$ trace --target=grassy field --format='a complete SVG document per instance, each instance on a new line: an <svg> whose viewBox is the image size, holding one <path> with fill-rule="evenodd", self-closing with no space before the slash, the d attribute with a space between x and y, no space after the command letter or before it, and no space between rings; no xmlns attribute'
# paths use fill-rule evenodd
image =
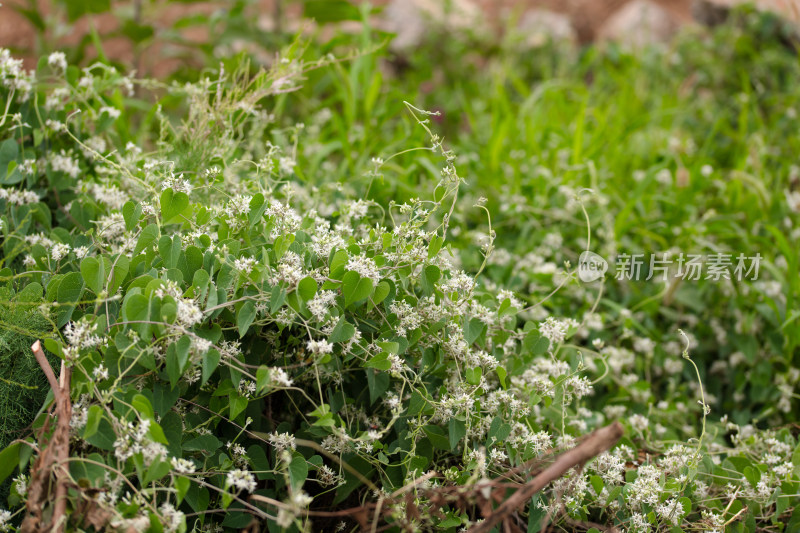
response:
<svg viewBox="0 0 800 533"><path fill-rule="evenodd" d="M192 531L257 527L271 531L600 531L794 531L800 527L800 454L797 435L799 322L800 94L797 34L778 19L744 9L716 29L690 30L668 45L629 51L612 44L579 48L556 41L530 51L519 38L432 32L418 49L400 56L387 50L388 36L363 23L361 32L270 39L271 64L202 46L209 68L155 80L127 77L124 66L86 61L84 49L44 55L33 78L5 51L0 52L0 236L0 402L12 410L0 429L0 478L5 480L0 529L44 527L60 518L72 530ZM545 466L600 428L625 434L512 509L503 510ZM69 393L54 398L27 345L41 338L57 375L60 358L70 370ZM608 263L606 275L588 282L584 252ZM246 16L232 10L229 29L246 23ZM46 423L51 402L59 417Z"/></svg>

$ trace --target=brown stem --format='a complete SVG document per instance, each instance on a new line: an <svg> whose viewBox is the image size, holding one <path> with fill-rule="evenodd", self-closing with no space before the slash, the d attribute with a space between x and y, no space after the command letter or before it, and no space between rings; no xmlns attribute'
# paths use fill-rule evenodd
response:
<svg viewBox="0 0 800 533"><path fill-rule="evenodd" d="M26 506L27 514L20 527L21 533L34 533L45 531L61 533L66 530L67 516L66 512L69 475L67 468L69 456L70 421L71 417L70 384L71 370L62 363L60 380L56 379L55 375L41 347L41 343L38 339L31 348L37 361L45 374L53 391L55 403L56 426L48 442L44 445L31 470ZM48 524L45 518L44 507L52 501L53 510ZM52 477L55 477L55 492L51 495L50 491Z"/></svg>
<svg viewBox="0 0 800 533"><path fill-rule="evenodd" d="M53 392L56 403L60 400L61 389L53 371L42 349L40 340L36 340L34 344L30 347L36 359L46 376L49 384Z"/></svg>
<svg viewBox="0 0 800 533"><path fill-rule="evenodd" d="M574 448L558 456L552 464L508 498L492 513L482 522L469 529L468 533L487 533L512 512L526 504L534 494L538 492L551 482L563 476L568 470L577 465L583 465L592 458L609 449L623 436L623 428L618 421L610 425L596 430Z"/></svg>

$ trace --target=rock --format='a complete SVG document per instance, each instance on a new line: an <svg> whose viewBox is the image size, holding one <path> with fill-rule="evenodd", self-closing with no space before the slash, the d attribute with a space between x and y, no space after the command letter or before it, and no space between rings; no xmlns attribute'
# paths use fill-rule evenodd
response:
<svg viewBox="0 0 800 533"><path fill-rule="evenodd" d="M517 30L524 38L527 45L531 47L537 47L551 40L556 41L564 41L573 42L577 41L577 34L575 29L572 24L569 16L544 9L532 9L525 12L521 18L517 28Z"/></svg>
<svg viewBox="0 0 800 533"><path fill-rule="evenodd" d="M635 0L628 3L611 15L598 31L598 40L613 40L632 47L639 47L649 44L662 43L666 42L677 32L682 22L673 13L657 4L648 0Z"/></svg>
<svg viewBox="0 0 800 533"><path fill-rule="evenodd" d="M800 3L796 0L698 0L694 0L695 3L700 5L701 10L704 6L707 9L712 6L716 7L719 10L729 9L739 5L752 3L758 9L764 11L770 11L796 24L800 23ZM692 7L697 10L697 5ZM702 5L707 3L707 7Z"/></svg>
<svg viewBox="0 0 800 533"><path fill-rule="evenodd" d="M483 16L481 10L469 0L452 0L447 7L444 2L437 0L392 0L385 9L382 16L384 29L397 34L390 47L397 51L408 50L420 45L426 35L434 28L443 28L450 31L465 30L479 28L479 24Z"/></svg>

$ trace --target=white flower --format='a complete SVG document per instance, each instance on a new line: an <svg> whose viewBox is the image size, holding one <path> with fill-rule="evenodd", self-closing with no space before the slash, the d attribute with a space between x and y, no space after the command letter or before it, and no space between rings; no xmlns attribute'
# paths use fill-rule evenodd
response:
<svg viewBox="0 0 800 533"><path fill-rule="evenodd" d="M293 380L290 378L285 370L281 368L272 368L270 371L270 379L271 383L275 386L288 387L292 386Z"/></svg>
<svg viewBox="0 0 800 533"><path fill-rule="evenodd" d="M644 416L640 414L633 414L629 419L631 426L638 431L643 432L648 428L649 424L649 420Z"/></svg>
<svg viewBox="0 0 800 533"><path fill-rule="evenodd" d="M290 157L281 157L279 160L279 166L281 173L288 174L292 173L296 165L296 161Z"/></svg>
<svg viewBox="0 0 800 533"><path fill-rule="evenodd" d="M52 247L51 252L51 256L53 260L58 261L65 257L69 254L70 250L71 249L69 245L62 243L57 243Z"/></svg>
<svg viewBox="0 0 800 533"><path fill-rule="evenodd" d="M73 178L77 178L80 172L80 168L77 160L73 158L62 149L59 153L51 153L49 156L49 161L51 168L55 171L62 172ZM64 124L60 124L60 128L65 128Z"/></svg>
<svg viewBox="0 0 800 533"><path fill-rule="evenodd" d="M67 340L70 345L79 348L90 348L98 346L102 343L102 339L94 333L96 329L96 324L90 324L85 320L81 320L77 322L69 322L64 329L64 334Z"/></svg>
<svg viewBox="0 0 800 533"><path fill-rule="evenodd" d="M100 114L106 114L113 119L117 119L121 114L120 110L116 108L107 106L104 106L99 109Z"/></svg>
<svg viewBox="0 0 800 533"><path fill-rule="evenodd" d="M164 502L159 509L162 516L162 520L161 522L163 529L166 533L173 533L179 530L182 525L183 525L185 517L184 513L175 509L173 505L168 502Z"/></svg>
<svg viewBox="0 0 800 533"><path fill-rule="evenodd" d="M163 444L155 442L150 442L142 448L142 454L145 464L150 465L157 460L165 460L167 455L167 450Z"/></svg>
<svg viewBox="0 0 800 533"><path fill-rule="evenodd" d="M13 481L14 485L16 491L19 495L24 497L27 493L28 487L27 479L24 475L20 475L15 477Z"/></svg>
<svg viewBox="0 0 800 533"><path fill-rule="evenodd" d="M243 490L247 492L253 492L256 488L256 482L253 474L246 470L238 469L234 469L227 473L226 479L228 487L234 487L237 492Z"/></svg>
<svg viewBox="0 0 800 533"><path fill-rule="evenodd" d="M538 327L540 334L550 341L551 347L564 341L565 340L570 326L570 322L566 320L559 320L549 316L544 322L539 323Z"/></svg>
<svg viewBox="0 0 800 533"><path fill-rule="evenodd" d="M0 532L10 531L11 527L9 523L11 519L11 513L7 510L0 510Z"/></svg>
<svg viewBox="0 0 800 533"><path fill-rule="evenodd" d="M446 293L456 292L457 291L465 293L469 293L474 289L475 285L474 279L462 271L458 271L442 285L442 290Z"/></svg>
<svg viewBox="0 0 800 533"><path fill-rule="evenodd" d="M332 353L333 349L333 344L327 341L323 340L310 340L307 344L308 350L314 354L317 355Z"/></svg>
<svg viewBox="0 0 800 533"><path fill-rule="evenodd" d="M319 320L324 319L336 298L336 294L334 291L324 290L319 292L308 302L307 306L312 315Z"/></svg>
<svg viewBox="0 0 800 533"><path fill-rule="evenodd" d="M250 203L252 199L252 196L244 195L238 195L231 199L226 208L225 211L229 216L247 215L250 211Z"/></svg>
<svg viewBox="0 0 800 533"><path fill-rule="evenodd" d="M367 278L372 280L373 284L377 284L380 280L380 273L374 261L371 259L363 255L350 257L345 267L348 270L356 272L363 278Z"/></svg>
<svg viewBox="0 0 800 533"><path fill-rule="evenodd" d="M255 382L251 380L241 379L238 386L238 391L240 395L246 398L251 398L255 393L257 389L257 386Z"/></svg>
<svg viewBox="0 0 800 533"><path fill-rule="evenodd" d="M774 467L773 470L780 476L786 476L792 473L794 469L793 463L789 462L785 462L780 465Z"/></svg>
<svg viewBox="0 0 800 533"><path fill-rule="evenodd" d="M677 499L673 498L656 507L656 513L663 519L675 526L679 525L680 520L684 513L683 507Z"/></svg>
<svg viewBox="0 0 800 533"><path fill-rule="evenodd" d="M171 465L175 471L180 474L191 474L195 472L196 468L194 463L186 459L173 457L170 461Z"/></svg>
<svg viewBox="0 0 800 533"><path fill-rule="evenodd" d="M234 268L238 271L245 274L249 274L256 262L255 258L249 257L244 257L238 258L234 261Z"/></svg>
<svg viewBox="0 0 800 533"><path fill-rule="evenodd" d="M57 73L61 73L65 72L67 68L67 64L66 57L65 53L61 51L57 51L52 53L48 56L48 65L53 71Z"/></svg>
<svg viewBox="0 0 800 533"><path fill-rule="evenodd" d="M320 484L325 487L333 485L340 485L344 481L342 477L334 472L331 468L323 464L318 469L317 474L317 478Z"/></svg>
<svg viewBox="0 0 800 533"><path fill-rule="evenodd" d="M109 378L109 370L102 364L99 364L93 371L93 376L96 381L101 381Z"/></svg>
<svg viewBox="0 0 800 533"><path fill-rule="evenodd" d="M268 441L279 451L290 449L296 449L295 437L287 433L278 433L275 432L268 434Z"/></svg>
<svg viewBox="0 0 800 533"><path fill-rule="evenodd" d="M303 491L298 491L294 493L291 500L293 504L299 507L307 507L314 499Z"/></svg>
<svg viewBox="0 0 800 533"><path fill-rule="evenodd" d="M179 299L177 303L177 318L178 322L186 327L191 327L203 320L203 313L194 301L190 299Z"/></svg>

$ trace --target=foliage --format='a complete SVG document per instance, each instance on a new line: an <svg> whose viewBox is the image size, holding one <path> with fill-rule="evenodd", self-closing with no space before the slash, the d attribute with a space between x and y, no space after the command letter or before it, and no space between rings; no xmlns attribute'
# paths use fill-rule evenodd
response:
<svg viewBox="0 0 800 533"><path fill-rule="evenodd" d="M70 473L78 488L70 495L71 527L81 527L79 510L89 502L107 511L108 529L181 531L218 526L234 530L260 519L272 530L312 528L305 511L352 507L414 485L413 505L387 501L386 521L396 527L451 531L478 520L477 510L446 505L433 513L425 491L443 486L472 485L574 444L576 437L617 418L629 433L615 449L552 485L525 509L529 532L544 522L592 521L636 531L683 529L753 531L758 527L795 528L800 461L791 423L799 374L792 361L798 345L797 171L793 166L797 62L782 40L753 30L765 20L746 12L711 35L689 35L667 50L563 49L553 42L533 61L512 37L482 58L457 63L472 39L454 37L409 58L410 68L399 75L386 68L382 51L343 61L355 45L371 51L384 37L365 26L361 35L290 45L267 70L257 71L245 63L183 85L132 79L101 63L79 70L58 53L41 60L34 78L5 51L0 56L0 90L7 107L0 121L0 200L4 308L46 325L45 347L73 368ZM610 257L620 252L759 253L764 257L761 280L636 281L608 278L593 285L577 281L574 265L583 249ZM4 522L19 523L34 443L44 447L47 435L26 434L0 456L0 465L19 465ZM422 82L437 77L447 81L426 94ZM160 99L152 106L135 89Z"/></svg>

